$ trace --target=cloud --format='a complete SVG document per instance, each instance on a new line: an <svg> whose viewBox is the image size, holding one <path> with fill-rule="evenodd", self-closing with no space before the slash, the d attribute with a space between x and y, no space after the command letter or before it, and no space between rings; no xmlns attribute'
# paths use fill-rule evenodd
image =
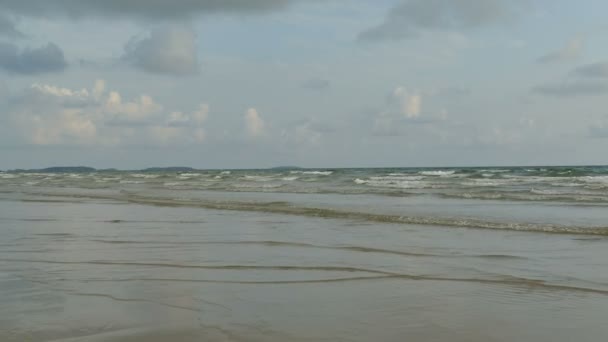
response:
<svg viewBox="0 0 608 342"><path fill-rule="evenodd" d="M423 31L436 30L457 30L470 29L492 25L512 17L526 1L514 0L403 0L390 9L383 23L359 34L358 40L365 41L399 40L416 37Z"/></svg>
<svg viewBox="0 0 608 342"><path fill-rule="evenodd" d="M45 46L33 49L29 48L20 51L16 45L7 43L0 43L0 68L13 73L22 74L35 74L40 73L61 71L65 69L67 65L63 52L56 44L49 43Z"/></svg>
<svg viewBox="0 0 608 342"><path fill-rule="evenodd" d="M400 115L407 118L415 118L420 116L422 107L422 96L417 93L411 93L407 91L404 87L397 87L392 93L389 97L388 103L394 107L396 105L397 110Z"/></svg>
<svg viewBox="0 0 608 342"><path fill-rule="evenodd" d="M1 103L6 99L8 98L10 92L8 87L6 83L4 81L0 81L0 103Z"/></svg>
<svg viewBox="0 0 608 342"><path fill-rule="evenodd" d="M568 97L589 96L606 94L608 91L608 84L604 83L581 81L572 82L542 85L533 88L532 91L539 94L548 96L561 97L563 98Z"/></svg>
<svg viewBox="0 0 608 342"><path fill-rule="evenodd" d="M295 122L291 125L281 131L280 136L283 142L287 146L320 145L324 136L336 132L336 128L328 123L320 122L313 118L308 118L310 119L300 120Z"/></svg>
<svg viewBox="0 0 608 342"><path fill-rule="evenodd" d="M599 122L593 125L589 126L589 136L592 138L608 138L608 121L602 121L604 122Z"/></svg>
<svg viewBox="0 0 608 342"><path fill-rule="evenodd" d="M9 38L24 38L25 36L23 33L16 29L14 21L9 17L5 15L1 14L0 15L0 36L3 36Z"/></svg>
<svg viewBox="0 0 608 342"><path fill-rule="evenodd" d="M322 90L326 89L330 87L330 81L325 79L317 78L313 78L305 81L301 84L302 88L314 90Z"/></svg>
<svg viewBox="0 0 608 342"><path fill-rule="evenodd" d="M78 18L89 17L132 18L150 20L177 19L189 18L199 15L211 13L259 13L283 8L296 1L292 0L189 0L176 1L156 0L56 0L51 2L47 0L36 0L20 1L6 0L0 2L0 12L11 12L18 15L38 17L49 17L49 16Z"/></svg>
<svg viewBox="0 0 608 342"><path fill-rule="evenodd" d="M579 57L584 46L582 38L577 38L569 41L565 46L560 49L556 51L551 52L541 57L537 60L539 63L546 64L562 62L567 62L575 60Z"/></svg>
<svg viewBox="0 0 608 342"><path fill-rule="evenodd" d="M140 97L128 102L123 102L120 94L115 91L111 91L106 98L99 103L100 108L105 113L112 124L119 125L122 123L132 124L141 123L146 123L152 115L160 112L164 108L158 104L148 95L141 95Z"/></svg>
<svg viewBox="0 0 608 342"><path fill-rule="evenodd" d="M588 64L575 69L574 73L585 77L608 78L608 62L597 62L599 63Z"/></svg>
<svg viewBox="0 0 608 342"><path fill-rule="evenodd" d="M265 123L258 113L255 108L248 108L245 114L245 121L247 133L252 137L258 137L264 134L265 127Z"/></svg>
<svg viewBox="0 0 608 342"><path fill-rule="evenodd" d="M203 123L207 120L210 109L209 105L207 104L200 104L198 109L194 111L191 115L191 120L198 124L202 124Z"/></svg>
<svg viewBox="0 0 608 342"><path fill-rule="evenodd" d="M442 88L437 91L434 92L434 94L440 97L446 98L457 99L461 99L471 95L472 91L468 88L455 86L449 86L451 87L446 87Z"/></svg>
<svg viewBox="0 0 608 342"><path fill-rule="evenodd" d="M404 86L397 86L388 96L384 108L376 112L372 119L372 134L375 136L395 136L406 135L411 125L424 125L434 123L440 121L432 117L422 117L423 111L423 95L418 92L409 91ZM447 115L444 109L441 114L443 116Z"/></svg>
<svg viewBox="0 0 608 342"><path fill-rule="evenodd" d="M26 142L36 145L83 145L158 144L178 144L201 143L205 138L204 123L210 110L207 104L201 104L199 108L188 114L175 111L167 114L161 105L148 95L142 95L131 100L124 100L118 91L107 91L104 80L98 80L91 89L73 90L52 85L34 84L13 99L8 112L12 123Z"/></svg>
<svg viewBox="0 0 608 342"><path fill-rule="evenodd" d="M199 62L197 49L196 36L193 31L186 29L173 27L173 28L158 29L150 32L149 36L142 39L137 39L133 38L125 47L125 51L124 60L136 67L149 72L167 74L179 75L196 74L199 70Z"/></svg>

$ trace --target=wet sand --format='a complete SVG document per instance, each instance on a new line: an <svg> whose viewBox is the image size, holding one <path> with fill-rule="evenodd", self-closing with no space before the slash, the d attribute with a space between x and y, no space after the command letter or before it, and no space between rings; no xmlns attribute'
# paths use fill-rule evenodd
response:
<svg viewBox="0 0 608 342"><path fill-rule="evenodd" d="M438 227L276 214L181 207L162 207L102 200L81 199L69 203L4 199L0 204L0 341L448 341L602 341L608 334L608 254L607 237Z"/></svg>

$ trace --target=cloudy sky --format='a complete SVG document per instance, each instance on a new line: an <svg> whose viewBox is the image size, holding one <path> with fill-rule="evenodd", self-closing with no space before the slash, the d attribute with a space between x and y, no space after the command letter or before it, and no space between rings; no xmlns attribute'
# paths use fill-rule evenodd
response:
<svg viewBox="0 0 608 342"><path fill-rule="evenodd" d="M295 165L316 167L595 164L608 164L608 3L602 0L108 0L0 0L0 169L71 165L126 168L179 165L207 168L239 168Z"/></svg>

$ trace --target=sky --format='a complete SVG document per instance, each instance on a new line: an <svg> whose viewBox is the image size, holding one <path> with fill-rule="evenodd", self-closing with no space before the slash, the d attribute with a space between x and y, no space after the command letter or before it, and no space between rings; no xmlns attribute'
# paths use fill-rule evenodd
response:
<svg viewBox="0 0 608 342"><path fill-rule="evenodd" d="M74 165L127 169L176 165L203 168L260 168L287 165L310 167L380 167L608 164L608 20L608 1L597 0L297 0L0 0L0 169Z"/></svg>

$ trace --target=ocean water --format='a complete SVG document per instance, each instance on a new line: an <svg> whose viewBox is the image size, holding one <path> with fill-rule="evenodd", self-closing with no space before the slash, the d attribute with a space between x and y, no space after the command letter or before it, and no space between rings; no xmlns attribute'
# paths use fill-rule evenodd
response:
<svg viewBox="0 0 608 342"><path fill-rule="evenodd" d="M605 318L608 313L608 167L503 167L499 168L447 168L220 170L184 172L0 173L0 341L477 341L603 341L608 334Z"/></svg>

